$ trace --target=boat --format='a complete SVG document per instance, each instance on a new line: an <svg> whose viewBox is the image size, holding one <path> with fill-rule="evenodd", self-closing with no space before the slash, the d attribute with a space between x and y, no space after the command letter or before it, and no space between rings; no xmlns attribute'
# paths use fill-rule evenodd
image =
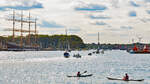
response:
<svg viewBox="0 0 150 84"><path fill-rule="evenodd" d="M67 39L67 36L66 39L66 49L64 53L64 57L67 58L71 57L70 56L69 51L69 43ZM67 29L66 31L66 37L67 35Z"/></svg>
<svg viewBox="0 0 150 84"><path fill-rule="evenodd" d="M70 54L66 51L65 53L64 51L64 56L65 58L69 58L70 56Z"/></svg>
<svg viewBox="0 0 150 84"><path fill-rule="evenodd" d="M15 11L13 11L12 18L8 18L8 21L12 21L13 22L12 26L12 30L11 28L5 29L5 31L12 31L12 40L7 41L6 43L7 47L7 51L36 51L40 50L40 48L37 43L37 27L36 18L35 21L31 20L30 12L28 18L23 17L24 15L22 10L21 16L20 13L18 18L14 18L16 17ZM15 39L18 39L14 37L16 37L15 33L18 32L20 33L19 38L20 36L20 41L18 42L19 41ZM29 27L28 28L30 29L23 29L24 23L28 23ZM22 28L17 29L15 23L21 23L20 27ZM26 33L28 33L27 36L24 37L27 37L28 37L27 41L26 39L27 38L23 39L24 38L23 34ZM31 23L34 24L34 30L31 30ZM31 39L31 35L32 35L34 36L34 40L32 40L33 38L33 36ZM35 34L30 34L33 33ZM33 41L32 43L31 40Z"/></svg>
<svg viewBox="0 0 150 84"><path fill-rule="evenodd" d="M144 81L144 79L133 79L125 80L117 78L115 78L107 77L108 80L114 80L127 81Z"/></svg>
<svg viewBox="0 0 150 84"><path fill-rule="evenodd" d="M81 56L78 52L78 54L74 54L73 57L80 58L81 58Z"/></svg>
<svg viewBox="0 0 150 84"><path fill-rule="evenodd" d="M99 37L99 31L98 33L98 42L97 46L98 44L98 49L96 50L96 54L99 54L100 52L100 48Z"/></svg>
<svg viewBox="0 0 150 84"><path fill-rule="evenodd" d="M94 54L97 52L94 52L96 51L92 52Z"/></svg>
<svg viewBox="0 0 150 84"><path fill-rule="evenodd" d="M97 49L96 54L99 54L100 53L99 49Z"/></svg>
<svg viewBox="0 0 150 84"><path fill-rule="evenodd" d="M91 54L93 53L88 53L89 56L93 55Z"/></svg>
<svg viewBox="0 0 150 84"><path fill-rule="evenodd" d="M102 48L101 53L104 54L104 50Z"/></svg>
<svg viewBox="0 0 150 84"><path fill-rule="evenodd" d="M132 54L150 54L150 50L146 44L143 49L138 49L136 46L136 44L133 49L127 51Z"/></svg>
<svg viewBox="0 0 150 84"><path fill-rule="evenodd" d="M94 74L89 74L87 75L76 76L68 76L67 74L67 77L90 77Z"/></svg>

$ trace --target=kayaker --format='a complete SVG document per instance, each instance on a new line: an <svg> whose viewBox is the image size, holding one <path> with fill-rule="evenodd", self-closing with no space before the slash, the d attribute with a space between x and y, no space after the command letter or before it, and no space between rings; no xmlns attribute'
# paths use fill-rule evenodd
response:
<svg viewBox="0 0 150 84"><path fill-rule="evenodd" d="M123 76L123 80L127 81L128 79L129 81L129 77L127 73L126 73L124 77Z"/></svg>
<svg viewBox="0 0 150 84"><path fill-rule="evenodd" d="M77 73L77 77L80 77L81 75L79 70Z"/></svg>

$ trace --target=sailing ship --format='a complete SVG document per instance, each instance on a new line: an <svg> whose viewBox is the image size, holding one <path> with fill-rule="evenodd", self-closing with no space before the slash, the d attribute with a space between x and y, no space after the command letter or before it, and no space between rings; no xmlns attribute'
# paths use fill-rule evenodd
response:
<svg viewBox="0 0 150 84"><path fill-rule="evenodd" d="M97 43L98 47L96 51L96 54L99 54L100 52L100 48L99 37L99 31L98 34L98 45Z"/></svg>
<svg viewBox="0 0 150 84"><path fill-rule="evenodd" d="M96 53L97 54L101 53L104 54L104 50L103 49L100 53L100 47L99 36L99 31L98 34L98 42L97 46L98 44L96 51L95 51L91 53L88 53L89 57L90 55L91 57L92 53L95 54Z"/></svg>
<svg viewBox="0 0 150 84"><path fill-rule="evenodd" d="M37 33L36 18L33 22L33 20L31 20L31 16L29 11L29 15L26 19L25 16L24 18L23 11L21 11L21 16L19 13L19 17L18 15L16 19L16 16L15 11L13 11L12 17L7 19L8 21L12 21L13 23L13 28L11 29L5 29L5 31L12 31L13 33L12 37L12 41L8 41L7 44L7 50L10 51L32 51L39 50L39 46L35 43L37 43ZM15 38L15 34L16 32L20 32L20 40L19 45L17 42L16 44ZM23 44L23 33L28 33L28 37L27 44L28 44L27 46L24 42ZM34 36L35 44L32 44L31 46L31 33L34 33ZM24 25L22 24L27 23L28 23L29 28L30 29L26 30L23 29ZM31 30L31 24L35 24L34 27L35 25L35 30ZM16 23L19 23L20 25L20 29L17 29L16 27Z"/></svg>
<svg viewBox="0 0 150 84"><path fill-rule="evenodd" d="M64 55L65 58L69 58L70 57L69 50L69 43L67 37L67 28L66 30L66 42Z"/></svg>

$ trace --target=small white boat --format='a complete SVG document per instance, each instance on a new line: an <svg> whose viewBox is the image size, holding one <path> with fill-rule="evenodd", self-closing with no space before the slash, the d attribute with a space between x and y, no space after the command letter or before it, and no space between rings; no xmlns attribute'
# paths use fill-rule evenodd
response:
<svg viewBox="0 0 150 84"><path fill-rule="evenodd" d="M80 58L81 58L81 56L78 52L78 54L74 54L73 57Z"/></svg>

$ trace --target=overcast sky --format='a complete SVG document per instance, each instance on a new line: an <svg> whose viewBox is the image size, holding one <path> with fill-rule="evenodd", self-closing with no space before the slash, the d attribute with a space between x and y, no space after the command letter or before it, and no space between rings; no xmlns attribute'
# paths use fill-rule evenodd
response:
<svg viewBox="0 0 150 84"><path fill-rule="evenodd" d="M65 34L65 30L67 27L68 33L69 34L74 34L79 36L83 39L85 43L97 43L98 31L100 34L100 43L132 43L132 39L134 39L134 42L137 42L139 37L143 37L142 38L141 42L148 43L150 43L150 0L1 0L0 3L0 19L1 17L0 26L0 35L11 35L12 33L13 32L4 31L4 29L8 28L12 28L12 22L7 21L6 19L8 18L9 14L12 14L12 9L16 10L16 13L19 14L21 13L21 10L23 10L24 15L28 15L29 11L30 11L32 16L37 18L39 20L37 21L38 27L38 33L43 34L47 34L51 35L56 34ZM28 28L28 26L24 26L24 30Z"/></svg>

